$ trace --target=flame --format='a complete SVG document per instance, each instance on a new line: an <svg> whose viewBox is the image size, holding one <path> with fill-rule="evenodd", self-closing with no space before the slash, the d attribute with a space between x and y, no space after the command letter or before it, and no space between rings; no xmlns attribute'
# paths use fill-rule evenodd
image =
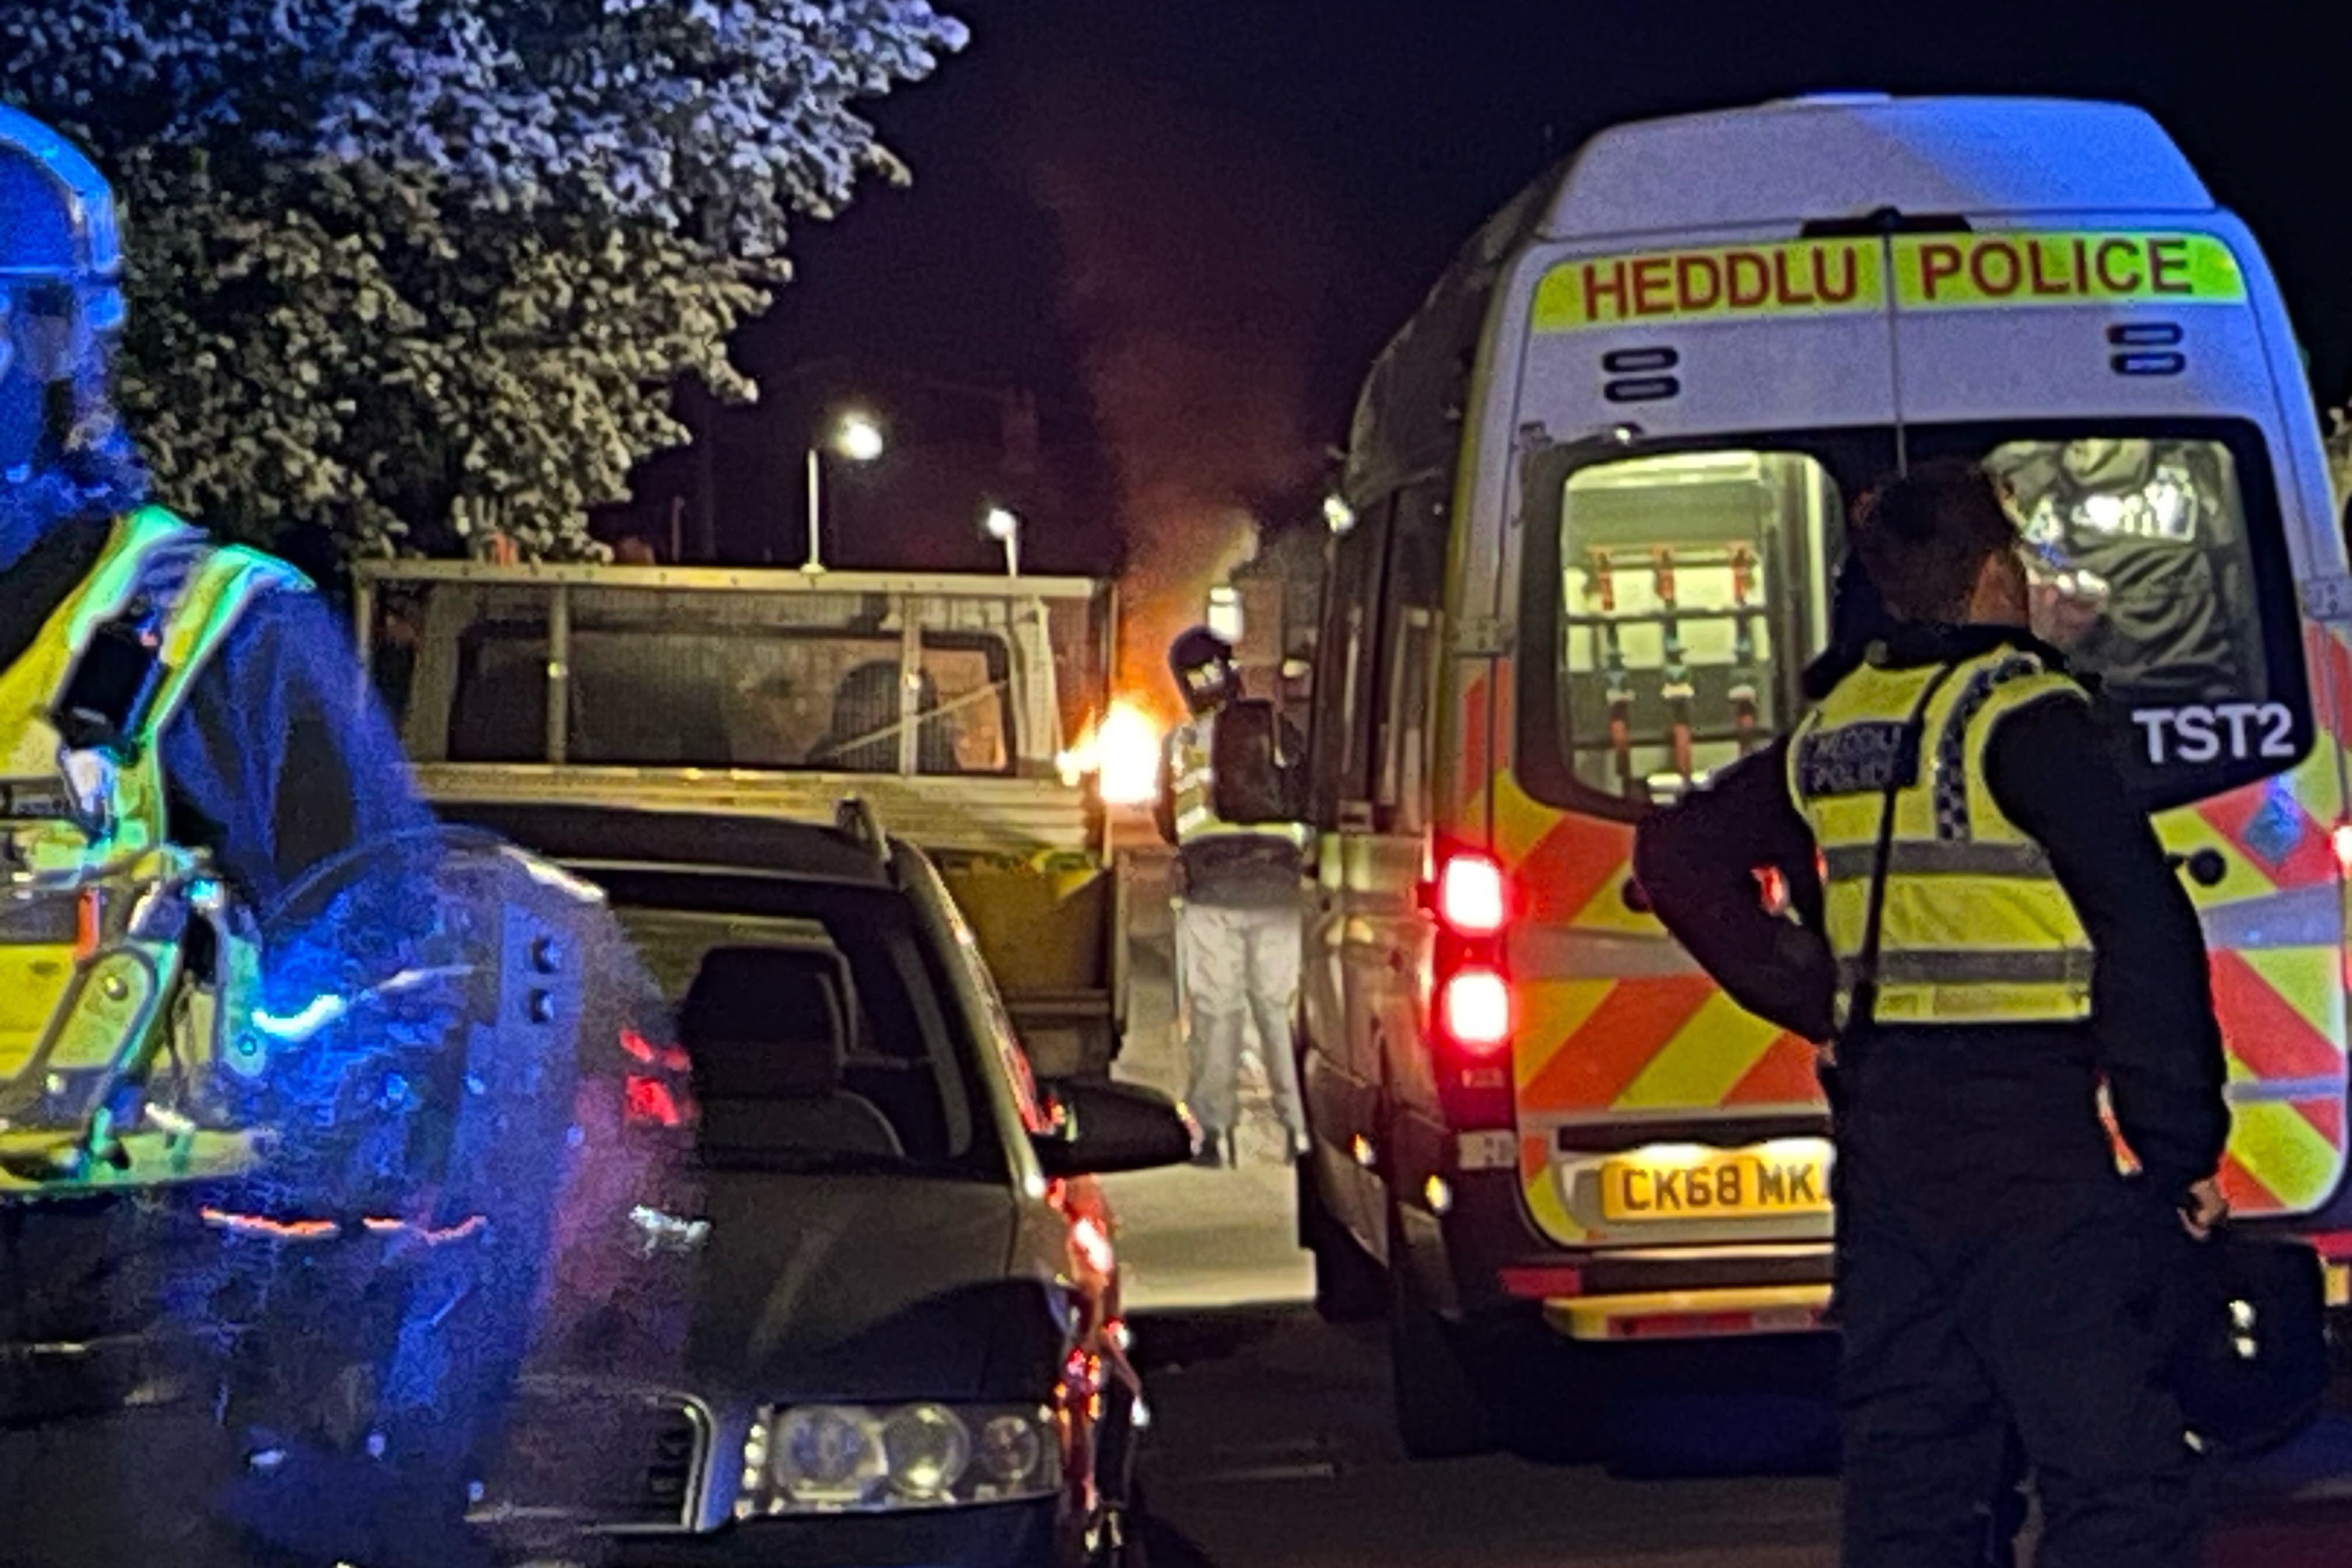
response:
<svg viewBox="0 0 2352 1568"><path fill-rule="evenodd" d="M1129 805L1149 804L1156 797L1162 733L1142 705L1126 697L1116 700L1099 724L1090 726L1075 745L1058 755L1057 763L1064 783L1074 785L1087 776L1096 776L1101 798L1107 805Z"/></svg>

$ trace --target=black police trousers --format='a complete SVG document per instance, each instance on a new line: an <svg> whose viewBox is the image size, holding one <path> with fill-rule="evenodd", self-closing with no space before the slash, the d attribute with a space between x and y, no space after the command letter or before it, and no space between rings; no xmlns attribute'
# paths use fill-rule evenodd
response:
<svg viewBox="0 0 2352 1568"><path fill-rule="evenodd" d="M2165 1329L2150 1228L2164 1218L2115 1175L1888 1190L1866 1170L1846 1169L1840 1183L1837 1310L1843 1332L1840 1396L1843 1447L1843 1568L1972 1568L1987 1560L1988 1533L2006 1533L1991 1516L2005 1488L2004 1447L2012 1427L2034 1474L2044 1518L2038 1568L2194 1568L2200 1550L2192 1490L2195 1463L2176 1404L2161 1384Z"/></svg>

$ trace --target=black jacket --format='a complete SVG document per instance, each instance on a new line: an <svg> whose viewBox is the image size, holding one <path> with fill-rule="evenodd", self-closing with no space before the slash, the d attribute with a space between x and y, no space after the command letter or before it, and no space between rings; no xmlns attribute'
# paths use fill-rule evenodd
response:
<svg viewBox="0 0 2352 1568"><path fill-rule="evenodd" d="M2095 945L2094 1015L2087 1026L1884 1026L1840 1046L1845 1097L1860 1127L1879 1129L1904 1158L1935 1160L1935 1151L1903 1146L1922 1135L1949 1148L1945 1168L1958 1173L1974 1161L2019 1171L2076 1162L2097 1128L2084 1118L2091 1084L2105 1079L2123 1135L2159 1191L2177 1192L2216 1171L2228 1131L2223 1057L2197 914L2083 703L2062 700L2032 703L2004 719L1987 757L1988 782L2003 811L2042 847ZM1820 930L1820 891L1811 832L1788 795L1784 741L1720 773L1707 786L1641 825L1633 860L1638 881L1664 923L1743 1007L1818 1043L1831 1038L1835 966ZM1977 626L1906 629L1891 639L1885 656L1896 666L1956 661L2008 640L2026 644L2054 663L2058 656L2019 632ZM1769 866L1787 879L1801 924L1768 914L1759 897L1758 870Z"/></svg>

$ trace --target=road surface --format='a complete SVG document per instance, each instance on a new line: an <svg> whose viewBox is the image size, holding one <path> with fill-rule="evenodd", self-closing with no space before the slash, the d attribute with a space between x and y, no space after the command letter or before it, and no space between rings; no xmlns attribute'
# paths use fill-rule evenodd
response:
<svg viewBox="0 0 2352 1568"><path fill-rule="evenodd" d="M1238 1171L1161 1170L1110 1179L1125 1291L1155 1418L1144 1452L1152 1568L1834 1568L1837 1519L1832 1415L1821 1367L1752 1346L1661 1347L1664 1376L1687 1391L1748 1380L1734 1393L1629 1398L1577 1463L1505 1457L1441 1463L1407 1461L1391 1430L1383 1329L1323 1325L1310 1310L1312 1264L1294 1245L1292 1178L1273 1128L1245 1127ZM2352 1563L2352 1385L2319 1428L2291 1450L2252 1469L2218 1479L2209 1568L2336 1568ZM1185 1068L1173 1029L1164 920L1151 903L1157 889L1139 888L1137 969L1122 1078L1181 1093Z"/></svg>
<svg viewBox="0 0 2352 1568"><path fill-rule="evenodd" d="M1380 1328L1332 1328L1294 1306L1142 1317L1136 1329L1155 1419L1144 1458L1153 1568L1835 1568L1836 1484L1816 1446L1832 1415L1823 1397L1809 1415L1790 1400L1727 1398L1706 1403L1654 1401L1627 1414L1629 1437L1610 1463L1543 1463L1510 1457L1436 1463L1406 1460L1389 1429L1384 1345ZM2210 1568L2315 1568L2352 1561L2352 1397L2293 1450L2217 1488L2218 1525L2206 1558ZM1732 1438L1749 1451L1729 1466L1717 1462Z"/></svg>

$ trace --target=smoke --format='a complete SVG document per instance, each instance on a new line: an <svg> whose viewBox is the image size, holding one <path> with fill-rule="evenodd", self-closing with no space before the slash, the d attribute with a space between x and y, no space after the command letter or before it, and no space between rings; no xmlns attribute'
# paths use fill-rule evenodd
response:
<svg viewBox="0 0 2352 1568"><path fill-rule="evenodd" d="M1325 439L1309 397L1311 366L1339 249L1317 194L1297 171L1245 134L1121 79L1064 83L1034 111L1025 165L1032 196L1055 222L1063 257L1062 321L1077 340L1097 426L1111 454L1126 557L1118 687L1171 716L1177 704L1163 665L1168 642L1203 616L1207 590L1255 549L1259 508L1313 481Z"/></svg>

